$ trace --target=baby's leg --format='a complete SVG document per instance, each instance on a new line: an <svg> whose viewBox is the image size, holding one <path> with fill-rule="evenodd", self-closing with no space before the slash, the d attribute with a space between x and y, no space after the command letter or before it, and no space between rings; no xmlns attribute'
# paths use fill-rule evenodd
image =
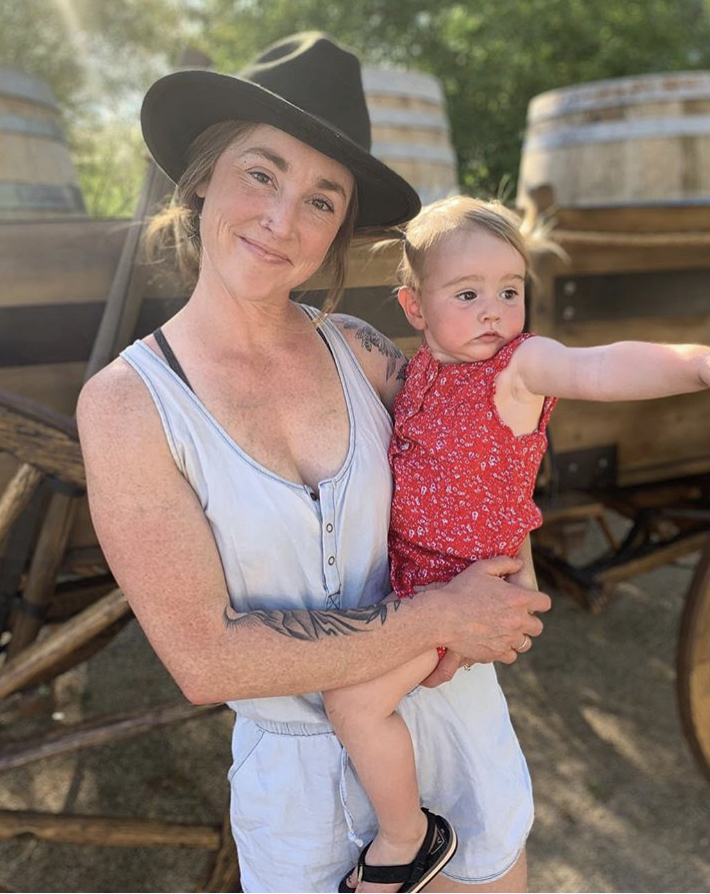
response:
<svg viewBox="0 0 710 894"><path fill-rule="evenodd" d="M415 857L426 831L426 819L421 811L412 742L406 725L396 710L402 698L434 669L438 660L436 651L432 650L373 680L324 693L325 707L338 738L347 750L377 816L379 831L368 852L367 861L369 865L396 865L409 863ZM358 890L367 890L369 886L362 884ZM390 886L380 886L376 890L387 890Z"/></svg>

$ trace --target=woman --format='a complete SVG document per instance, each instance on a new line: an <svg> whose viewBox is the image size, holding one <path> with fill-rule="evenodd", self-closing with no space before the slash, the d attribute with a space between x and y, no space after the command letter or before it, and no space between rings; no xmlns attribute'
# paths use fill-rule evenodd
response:
<svg viewBox="0 0 710 894"><path fill-rule="evenodd" d="M344 251L353 228L398 223L417 213L419 202L409 185L369 154L369 125L357 59L324 36L312 33L288 39L267 50L240 79L204 72L183 72L158 80L144 100L143 133L156 161L177 183L201 262L190 302L157 334L135 344L83 388L78 413L94 524L107 558L151 643L188 698L197 704L227 701L238 712L233 739L232 818L245 891L333 891L374 826L371 811L323 712L320 691L370 679L439 644L450 650L427 684L407 697L401 709L417 741L421 788L431 806L452 818L461 838L458 854L428 890L523 890L525 882L524 841L532 819L529 780L490 661L514 662L517 647L542 631L535 613L549 608L548 597L506 584L500 577L520 569L515 560L499 559L476 565L442 588L421 593L404 604L381 602L388 590L386 539L391 487L387 459L391 407L405 360L393 345L361 322L337 315L327 320L289 300L290 292L326 263L342 281ZM454 676L462 655L476 667ZM389 889L362 882L360 890Z"/></svg>

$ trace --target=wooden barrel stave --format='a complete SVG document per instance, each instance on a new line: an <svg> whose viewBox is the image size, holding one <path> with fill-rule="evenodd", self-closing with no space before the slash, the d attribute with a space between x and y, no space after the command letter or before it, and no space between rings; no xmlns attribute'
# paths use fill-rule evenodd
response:
<svg viewBox="0 0 710 894"><path fill-rule="evenodd" d="M545 184L553 187L557 204L562 207L622 204L637 201L662 203L698 200L710 201L710 71L629 77L554 90L535 97L529 104L526 136L521 159L518 203L523 205L530 191Z"/></svg>

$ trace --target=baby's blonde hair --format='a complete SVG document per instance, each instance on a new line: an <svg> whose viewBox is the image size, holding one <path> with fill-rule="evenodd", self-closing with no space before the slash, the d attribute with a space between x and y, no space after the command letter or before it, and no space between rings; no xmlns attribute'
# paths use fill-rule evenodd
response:
<svg viewBox="0 0 710 894"><path fill-rule="evenodd" d="M401 285L416 290L420 288L425 276L426 259L430 250L454 232L460 230L485 232L508 243L523 257L527 270L529 266L529 250L533 241L532 237L534 228L497 200L485 200L459 195L437 201L424 207L417 216L405 225L402 257L398 269L398 280Z"/></svg>

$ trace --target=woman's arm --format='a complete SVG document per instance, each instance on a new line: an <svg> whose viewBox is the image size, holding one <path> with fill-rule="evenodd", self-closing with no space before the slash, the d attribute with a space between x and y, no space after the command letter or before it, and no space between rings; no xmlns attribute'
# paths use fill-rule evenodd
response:
<svg viewBox="0 0 710 894"><path fill-rule="evenodd" d="M710 388L710 348L700 345L666 345L641 342L623 342L587 348L569 348L549 338L535 337L524 342L515 352L510 365L512 392L515 396L524 398L526 394L555 396L565 398L600 401L619 401L663 397Z"/></svg>
<svg viewBox="0 0 710 894"><path fill-rule="evenodd" d="M416 599L348 611L257 611L242 614L231 610L220 560L210 527L192 488L174 466L156 410L141 380L121 359L93 378L84 388L79 402L78 415L93 521L106 558L153 647L189 700L199 703L321 690L350 684L377 676L441 642L484 660L514 661L513 645L521 640L521 631L536 636L542 628L538 619L527 612L547 610L547 596L531 601L528 593L504 583L497 575L509 573L511 560L489 563L473 577L461 576L441 591L421 594ZM265 542L264 562L271 559Z"/></svg>
<svg viewBox="0 0 710 894"><path fill-rule="evenodd" d="M350 315L336 313L330 317L343 334L361 365L365 374L387 408L391 411L396 397L402 387L407 363L405 355L392 341L366 322Z"/></svg>

